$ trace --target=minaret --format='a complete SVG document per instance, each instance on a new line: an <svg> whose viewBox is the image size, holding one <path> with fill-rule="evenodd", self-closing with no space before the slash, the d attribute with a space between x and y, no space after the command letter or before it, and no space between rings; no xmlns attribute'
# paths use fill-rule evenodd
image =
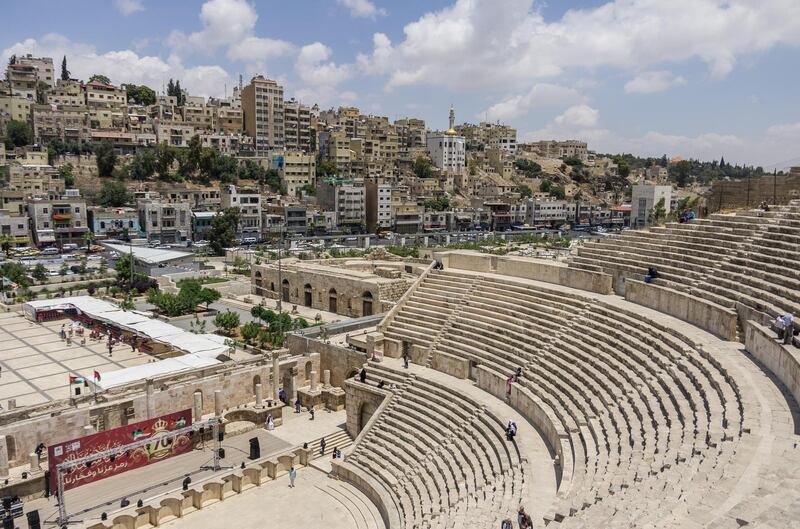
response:
<svg viewBox="0 0 800 529"><path fill-rule="evenodd" d="M449 113L449 130L454 130L455 117L454 110L453 106L451 105Z"/></svg>

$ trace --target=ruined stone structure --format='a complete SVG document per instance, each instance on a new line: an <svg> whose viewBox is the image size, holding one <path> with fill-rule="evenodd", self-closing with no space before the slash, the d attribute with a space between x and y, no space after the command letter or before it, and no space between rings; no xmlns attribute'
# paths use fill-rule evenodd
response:
<svg viewBox="0 0 800 529"><path fill-rule="evenodd" d="M377 504L388 527L493 527L514 514L519 505L527 505L537 527L789 527L800 517L800 442L796 403L800 395L800 365L797 344L782 345L769 325L776 314L799 309L800 203L773 207L769 213L751 211L627 234L585 246L570 266L582 275L583 290L564 285L570 274L502 260L455 254L439 256L450 268L427 271L380 323L382 361L367 363L368 381L346 380L348 427L357 438L350 455L332 466L336 475L360 487ZM538 429L552 453L551 469L525 458L533 434L508 443L503 431L512 410ZM535 479L549 472L556 473L557 491L541 493ZM639 281L649 265L657 267L661 276L650 284ZM624 289L625 298L592 286L604 284ZM399 356L408 356L414 365L404 370Z"/></svg>
<svg viewBox="0 0 800 529"><path fill-rule="evenodd" d="M756 207L763 201L777 205L784 205L793 199L800 199L800 167L795 167L786 175L770 175L752 179L736 180L718 180L713 182L711 188L705 196L706 206L709 212Z"/></svg>
<svg viewBox="0 0 800 529"><path fill-rule="evenodd" d="M277 263L254 266L252 275L253 293L271 298L280 299L287 304L310 307L351 317L368 316L386 311L402 296L427 263L398 260L392 261L357 259L335 259L308 261L284 259L279 270Z"/></svg>

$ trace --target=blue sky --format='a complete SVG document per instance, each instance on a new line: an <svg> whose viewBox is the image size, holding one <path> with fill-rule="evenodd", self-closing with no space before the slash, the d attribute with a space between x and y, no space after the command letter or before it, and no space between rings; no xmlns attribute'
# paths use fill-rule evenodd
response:
<svg viewBox="0 0 800 529"><path fill-rule="evenodd" d="M800 2L793 0L628 0L539 1L535 0L180 0L76 0L72 2L33 0L6 0L0 50L4 62L13 52L52 55L57 63L65 53L73 75L84 78L102 72L116 82L146 83L157 90L172 76L193 94L219 96L230 92L240 73L247 80L257 72L283 81L287 95L324 108L346 104L393 119L406 116L424 118L432 128L445 127L449 105L454 104L458 122L500 121L517 127L521 141L551 138L579 138L600 151L719 159L766 166L800 164Z"/></svg>

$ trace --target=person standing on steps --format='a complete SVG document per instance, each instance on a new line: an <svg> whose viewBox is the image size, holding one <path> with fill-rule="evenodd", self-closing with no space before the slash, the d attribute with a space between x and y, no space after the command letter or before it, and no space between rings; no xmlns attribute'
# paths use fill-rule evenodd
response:
<svg viewBox="0 0 800 529"><path fill-rule="evenodd" d="M291 467L289 471L290 487L291 488L295 488L296 471L294 467Z"/></svg>
<svg viewBox="0 0 800 529"><path fill-rule="evenodd" d="M359 378L361 383L365 383L366 381L367 373L365 368L363 366L359 374Z"/></svg>
<svg viewBox="0 0 800 529"><path fill-rule="evenodd" d="M301 411L301 402L299 398L300 397L298 397L295 402L295 413L300 413Z"/></svg>
<svg viewBox="0 0 800 529"><path fill-rule="evenodd" d="M512 384L514 380L514 376L513 374L508 377L508 378L506 382L507 389L506 394L507 392L507 398L510 398L512 389Z"/></svg>
<svg viewBox="0 0 800 529"><path fill-rule="evenodd" d="M784 331L783 344L792 344L794 315L788 312L783 316Z"/></svg>
<svg viewBox="0 0 800 529"><path fill-rule="evenodd" d="M408 353L404 351L403 356L404 368L407 369L409 368L409 360Z"/></svg>
<svg viewBox="0 0 800 529"><path fill-rule="evenodd" d="M320 441L320 455L324 455L325 450L326 446L326 442L324 436Z"/></svg>

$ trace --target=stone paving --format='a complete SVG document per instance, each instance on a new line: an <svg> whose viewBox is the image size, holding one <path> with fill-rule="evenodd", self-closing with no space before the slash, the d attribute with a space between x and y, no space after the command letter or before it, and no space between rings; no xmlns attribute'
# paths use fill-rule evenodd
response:
<svg viewBox="0 0 800 529"><path fill-rule="evenodd" d="M114 346L111 358L108 354L107 342L90 340L87 334L85 346L74 339L69 345L58 336L61 327L68 319L39 323L30 322L17 312L0 314L0 400L5 408L9 399L15 399L18 407L38 404L70 397L68 375L75 374L91 379L94 369L101 374L136 365L147 363L151 358L145 353L132 352L129 345L121 344Z"/></svg>

